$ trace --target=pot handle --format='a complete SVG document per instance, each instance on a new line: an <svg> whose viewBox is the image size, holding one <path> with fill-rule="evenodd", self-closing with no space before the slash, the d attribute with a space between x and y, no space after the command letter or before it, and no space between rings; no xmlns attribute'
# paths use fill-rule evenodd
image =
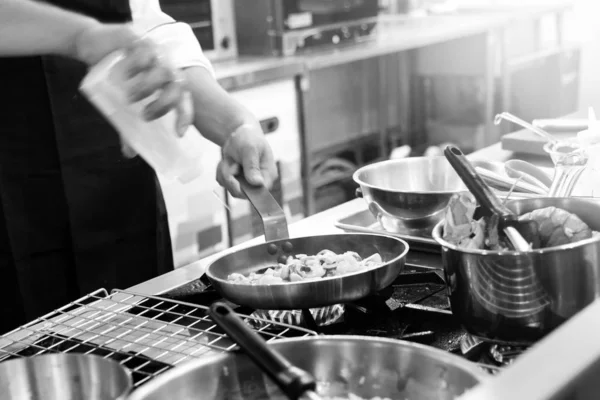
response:
<svg viewBox="0 0 600 400"><path fill-rule="evenodd" d="M355 190L355 197L359 198L363 198L363 193L361 188L360 187Z"/></svg>
<svg viewBox="0 0 600 400"><path fill-rule="evenodd" d="M267 342L249 327L230 307L223 303L217 302L210 305L209 314L216 324L264 371L280 388L290 399L297 399L307 392L316 390L316 380L307 372L294 366L278 352L268 346Z"/></svg>
<svg viewBox="0 0 600 400"><path fill-rule="evenodd" d="M249 183L242 174L235 177L240 185L241 190L247 197L253 207L259 215L263 223L265 238L267 242L276 240L289 239L289 234L286 216L283 210L269 191L267 187L263 186L254 186Z"/></svg>

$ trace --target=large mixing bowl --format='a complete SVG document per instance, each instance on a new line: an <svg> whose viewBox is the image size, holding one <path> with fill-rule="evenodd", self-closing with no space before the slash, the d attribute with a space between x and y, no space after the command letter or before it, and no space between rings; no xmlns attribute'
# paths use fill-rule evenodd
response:
<svg viewBox="0 0 600 400"><path fill-rule="evenodd" d="M414 157L396 160L383 161L365 166L357 170L353 176L354 181L360 185L358 195L364 198L371 212L386 231L398 233L413 230L421 230L429 234L435 225L443 219L445 209L453 194L467 190L462 181L444 156L439 157ZM503 175L502 164L483 161L473 161L473 165L488 169Z"/></svg>
<svg viewBox="0 0 600 400"><path fill-rule="evenodd" d="M442 247L442 255L453 313L470 333L485 340L503 343L528 345L538 340L600 296L600 237L596 236L576 243L523 252L507 251L491 251L460 248L442 239L444 222L440 222L433 231L433 237ZM510 201L506 206L520 215L538 209L553 206L574 213L593 230L600 231L600 204L594 201L571 198L536 198Z"/></svg>
<svg viewBox="0 0 600 400"><path fill-rule="evenodd" d="M323 395L344 395L350 392L367 399L380 396L396 399L430 399L451 400L485 379L485 374L477 367L462 358L434 348L407 342L381 338L354 336L318 336L307 338L284 339L270 344L293 364L311 373L319 383L318 392ZM246 356L240 353L227 353L204 358L185 364L165 373L134 391L128 400L184 400L201 398L219 400L224 399L235 400L256 399L287 400L270 379L264 375Z"/></svg>

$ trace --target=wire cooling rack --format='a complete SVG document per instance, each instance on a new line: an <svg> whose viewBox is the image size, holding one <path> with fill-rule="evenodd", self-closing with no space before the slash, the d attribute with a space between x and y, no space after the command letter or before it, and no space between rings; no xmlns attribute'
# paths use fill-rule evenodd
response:
<svg viewBox="0 0 600 400"><path fill-rule="evenodd" d="M136 387L178 364L211 354L222 353L233 349L237 346L216 326L207 313L208 307L152 296L141 295L131 292L116 290L109 295L105 289L101 289L0 337L0 361L16 358L51 353L77 353L92 354L116 360L130 370ZM313 331L256 317L241 316L250 326L261 327L255 330L267 341L293 337L318 335Z"/></svg>

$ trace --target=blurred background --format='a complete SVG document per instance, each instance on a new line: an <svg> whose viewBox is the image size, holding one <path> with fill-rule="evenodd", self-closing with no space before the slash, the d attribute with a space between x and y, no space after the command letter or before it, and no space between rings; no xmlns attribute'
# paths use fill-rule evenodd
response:
<svg viewBox="0 0 600 400"><path fill-rule="evenodd" d="M351 174L362 165L396 156L420 156L433 147L452 142L468 153L495 144L518 127L507 123L493 125L493 115L506 110L526 120L560 117L600 103L600 23L600 2L595 0L481 0L459 1L437 0L160 0L163 10L177 20L189 23L215 68L219 83L258 117L278 159L280 178L273 190L291 222L355 198ZM220 149L206 141L205 177L186 185L163 181L169 213L176 264L180 266L261 234L260 221L247 203L230 198L215 182L214 171L220 157Z"/></svg>

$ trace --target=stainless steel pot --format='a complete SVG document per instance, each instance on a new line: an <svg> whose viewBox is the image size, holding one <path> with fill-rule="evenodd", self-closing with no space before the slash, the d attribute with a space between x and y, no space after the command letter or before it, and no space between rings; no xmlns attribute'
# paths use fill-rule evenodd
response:
<svg viewBox="0 0 600 400"><path fill-rule="evenodd" d="M485 340L513 344L531 344L547 334L600 296L600 237L595 237L571 244L523 252L473 250L460 248L442 239L444 222L440 222L433 231L433 238L442 245L442 256L453 313L470 333ZM577 215L594 230L600 231L600 204L594 201L572 198L538 198L515 200L507 203L507 207L520 215L538 209L552 206L563 209Z"/></svg>
<svg viewBox="0 0 600 400"><path fill-rule="evenodd" d="M117 362L97 356L78 354L49 354L10 360L0 363L0 400L124 400L133 387L131 377L128 371Z"/></svg>
<svg viewBox="0 0 600 400"><path fill-rule="evenodd" d="M459 357L437 349L417 344L389 339L355 336L322 336L318 337L287 339L274 342L270 344L294 365L310 373L317 379L319 395L344 395L350 392L368 399L376 396L389 397L395 399L405 398L416 399L452 399L481 382L486 376L478 367ZM169 371L147 383L132 393L128 400L189 400L198 398L239 400L246 399L286 399L282 393L255 365L251 360L241 353L227 353L196 360Z"/></svg>
<svg viewBox="0 0 600 400"><path fill-rule="evenodd" d="M395 233L411 231L422 231L429 235L434 226L443 219L445 209L452 195L459 192L467 191L465 185L444 156L438 157L414 157L396 160L384 161L365 166L356 171L352 178L360 187L356 195L364 198L371 212L386 231ZM471 161L475 167L481 167L500 175L505 175L503 164L480 160Z"/></svg>

